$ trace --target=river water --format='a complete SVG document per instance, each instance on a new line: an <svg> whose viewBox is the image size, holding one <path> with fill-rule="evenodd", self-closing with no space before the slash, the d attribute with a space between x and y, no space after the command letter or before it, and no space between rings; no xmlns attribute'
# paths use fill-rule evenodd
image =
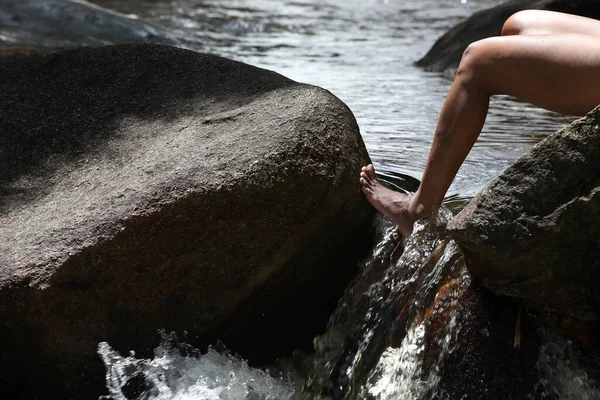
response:
<svg viewBox="0 0 600 400"><path fill-rule="evenodd" d="M407 176L420 179L438 115L451 82L452 72L426 72L413 65L444 32L476 11L502 3L496 0L145 0L136 1L95 0L96 7L82 1L54 0L0 0L0 47L22 51L48 52L80 45L94 45L127 42L135 40L152 40L219 55L276 71L295 80L320 86L330 90L350 107L357 118L366 146L379 174L391 181ZM198 358L181 356L166 337L151 361L117 354L105 343L100 344L99 352L108 368L107 388L113 399L135 398L160 399L287 399L298 393L306 377L282 364L269 372L249 367L246 362L215 348ZM535 143L569 122L571 118L544 111L505 97L492 98L487 121L481 136L460 171L448 194L450 199L469 199ZM425 381L416 379L422 329L417 325L409 328L400 347L384 350L372 373L362 374L354 388L361 398L394 399L416 399L435 384L435 375ZM585 379L585 373L571 368L568 389L562 390L563 398L600 398ZM380 263L392 253L399 240L388 225L381 233L381 239L368 263ZM427 246L421 242L403 257L408 269L421 264L439 244L439 238L430 238ZM349 368L358 368L376 333L366 327ZM380 282L365 284L371 290L380 289L396 264L381 269ZM557 376L555 361L540 363L540 370ZM554 353L569 352L569 346L552 342ZM443 270L434 269L427 279L439 280ZM326 346L326 334L314 343ZM388 293L399 289L390 284L385 289ZM398 361L387 367L386 360ZM139 376L143 385L135 387Z"/></svg>
<svg viewBox="0 0 600 400"><path fill-rule="evenodd" d="M451 73L426 72L413 65L445 31L474 12L501 3L497 0L256 0L143 0L139 1L95 0L99 6L125 14L130 18L94 10L78 1L56 0L0 0L0 45L29 46L47 51L84 44L94 45L151 39L223 56L276 71L294 80L317 85L330 90L349 106L355 114L368 150L378 172L389 177L407 175L420 179L439 112L451 82ZM466 198L471 197L541 138L566 124L570 119L505 98L499 97L492 100L486 125L480 138L460 171L448 194Z"/></svg>

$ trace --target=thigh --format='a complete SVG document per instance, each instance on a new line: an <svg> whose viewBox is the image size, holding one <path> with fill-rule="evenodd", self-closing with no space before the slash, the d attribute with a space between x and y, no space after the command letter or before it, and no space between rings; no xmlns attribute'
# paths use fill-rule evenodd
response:
<svg viewBox="0 0 600 400"><path fill-rule="evenodd" d="M502 35L535 34L555 34L568 33L583 34L595 36L600 36L600 21L594 19L558 12L539 10L525 10L513 14L505 23L502 29Z"/></svg>
<svg viewBox="0 0 600 400"><path fill-rule="evenodd" d="M600 103L600 38L594 36L574 34L564 35L525 35L494 37L475 42L466 51L458 73L468 74L467 79L489 94L504 94L513 96L549 110L575 115L584 115Z"/></svg>

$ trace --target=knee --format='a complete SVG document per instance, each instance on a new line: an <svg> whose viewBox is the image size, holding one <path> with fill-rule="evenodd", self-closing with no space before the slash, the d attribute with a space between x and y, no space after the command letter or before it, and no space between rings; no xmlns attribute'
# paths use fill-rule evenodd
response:
<svg viewBox="0 0 600 400"><path fill-rule="evenodd" d="M501 33L502 36L523 34L527 29L531 27L533 21L534 21L540 17L540 10L522 10L512 15L507 19L503 25Z"/></svg>
<svg viewBox="0 0 600 400"><path fill-rule="evenodd" d="M490 39L484 39L472 43L466 48L463 54L457 70L455 79L458 78L466 83L473 82L480 78L486 65L489 61L489 43Z"/></svg>
<svg viewBox="0 0 600 400"><path fill-rule="evenodd" d="M491 96L495 92L494 82L494 74L498 72L494 64L495 60L494 55L497 51L496 38L487 38L471 43L464 52L456 73L454 80L454 84L462 86L465 90L474 91L487 96Z"/></svg>

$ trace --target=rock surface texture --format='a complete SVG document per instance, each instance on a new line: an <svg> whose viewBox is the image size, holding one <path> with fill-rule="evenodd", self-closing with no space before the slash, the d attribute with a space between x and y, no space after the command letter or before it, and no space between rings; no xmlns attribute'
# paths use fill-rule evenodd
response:
<svg viewBox="0 0 600 400"><path fill-rule="evenodd" d="M515 329L519 308L509 299L493 295L472 281L467 274L464 259L451 241L448 247L453 255L450 262L442 267L450 272L424 314L423 323L425 331L423 375L438 377L430 380L428 391L419 399L435 399L439 398L485 400L515 400L533 398L538 386L541 390L540 378L536 367L540 345L539 326L526 315L521 320L522 337L519 348L514 346Z"/></svg>
<svg viewBox="0 0 600 400"><path fill-rule="evenodd" d="M0 386L15 398L54 398L92 398L103 390L103 367L95 352L101 340L122 351L134 349L143 356L159 343L157 329L187 333L187 341L199 346L219 337L231 349L256 362L306 345L324 326L356 264L373 212L360 192L356 176L368 157L352 112L338 99L323 89L294 82L279 74L222 58L164 46L137 44L81 49L44 56L29 56L0 62L0 284Z"/></svg>
<svg viewBox="0 0 600 400"><path fill-rule="evenodd" d="M500 35L504 22L513 14L524 9L535 9L561 12L593 18L600 19L600 0L512 0L495 7L475 13L465 21L455 26L445 34L439 38L426 55L415 64L430 70L439 71L457 67L464 51L470 43L489 37Z"/></svg>
<svg viewBox="0 0 600 400"><path fill-rule="evenodd" d="M600 106L586 116L540 142L473 199L448 225L448 231L463 250L470 273L485 286L498 293L520 298L529 306L541 307L587 320L597 319L600 306L600 224L600 156Z"/></svg>

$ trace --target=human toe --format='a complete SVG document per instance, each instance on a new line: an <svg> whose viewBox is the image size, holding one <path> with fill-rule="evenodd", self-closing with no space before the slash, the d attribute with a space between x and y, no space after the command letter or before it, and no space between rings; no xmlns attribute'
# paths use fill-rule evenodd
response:
<svg viewBox="0 0 600 400"><path fill-rule="evenodd" d="M371 179L375 179L375 174L374 167L372 164L368 164L366 167L366 171L365 172L369 177Z"/></svg>

